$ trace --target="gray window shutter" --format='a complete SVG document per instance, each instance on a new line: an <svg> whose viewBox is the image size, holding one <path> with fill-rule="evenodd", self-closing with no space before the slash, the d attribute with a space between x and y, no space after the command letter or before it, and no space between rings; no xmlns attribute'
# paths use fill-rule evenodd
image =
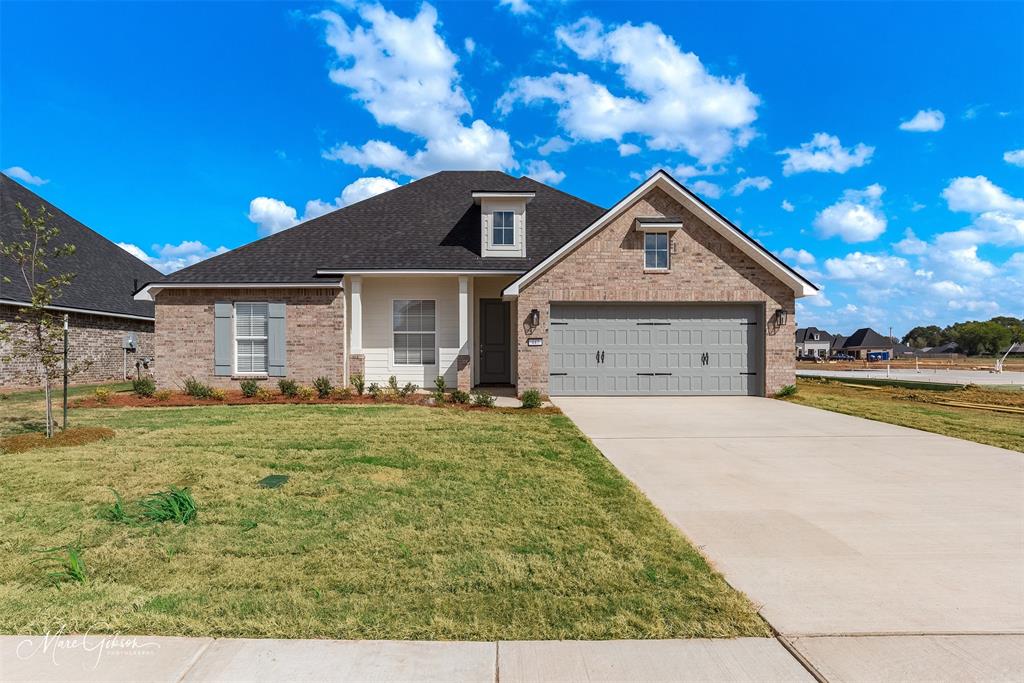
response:
<svg viewBox="0 0 1024 683"><path fill-rule="evenodd" d="M231 302L216 302L214 306L215 320L215 339L214 374L218 376L228 376L232 375L233 343L233 332L232 328L233 318L233 306Z"/></svg>
<svg viewBox="0 0 1024 683"><path fill-rule="evenodd" d="M273 376L286 376L287 372L286 355L286 332L285 303L268 303L268 375Z"/></svg>

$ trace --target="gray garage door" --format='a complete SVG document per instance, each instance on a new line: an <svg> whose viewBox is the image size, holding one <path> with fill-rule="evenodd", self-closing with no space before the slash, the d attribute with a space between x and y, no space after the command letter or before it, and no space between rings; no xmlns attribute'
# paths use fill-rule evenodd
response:
<svg viewBox="0 0 1024 683"><path fill-rule="evenodd" d="M756 308L751 305L639 304L576 304L552 304L550 327L550 394L555 395L757 395L761 393L762 380L758 353L760 336L763 332Z"/></svg>

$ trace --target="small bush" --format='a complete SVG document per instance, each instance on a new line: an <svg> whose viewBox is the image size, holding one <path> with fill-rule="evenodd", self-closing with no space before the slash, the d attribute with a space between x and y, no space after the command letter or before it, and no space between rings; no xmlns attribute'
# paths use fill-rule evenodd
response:
<svg viewBox="0 0 1024 683"><path fill-rule="evenodd" d="M169 400L173 394L171 390L163 389L155 392L153 396L155 400L162 402Z"/></svg>
<svg viewBox="0 0 1024 683"><path fill-rule="evenodd" d="M445 402L445 393L447 389L445 378L441 375L439 375L435 378L434 383L435 388L431 393L431 395L435 401L438 404Z"/></svg>
<svg viewBox="0 0 1024 683"><path fill-rule="evenodd" d="M211 386L203 383L193 377L187 377L183 383L183 389L185 394L194 398L205 399L211 398L214 390Z"/></svg>
<svg viewBox="0 0 1024 683"><path fill-rule="evenodd" d="M408 383L398 391L402 398L406 398L414 394L419 390L419 386L413 383Z"/></svg>
<svg viewBox="0 0 1024 683"><path fill-rule="evenodd" d="M451 392L450 396L452 403L462 404L467 404L470 400L470 394L462 390L456 389Z"/></svg>
<svg viewBox="0 0 1024 683"><path fill-rule="evenodd" d="M302 385L297 388L297 397L301 400L307 401L312 399L313 397L317 395L317 391L313 387Z"/></svg>
<svg viewBox="0 0 1024 683"><path fill-rule="evenodd" d="M496 402L496 398L492 395L483 391L474 391L471 395L473 405L484 407L493 407Z"/></svg>
<svg viewBox="0 0 1024 683"><path fill-rule="evenodd" d="M330 397L333 389L333 386L329 378L322 376L316 378L313 383L313 385L319 398L325 399Z"/></svg>
<svg viewBox="0 0 1024 683"><path fill-rule="evenodd" d="M528 389L521 394L521 407L527 409L533 409L541 407L543 400L540 391L536 389Z"/></svg>
<svg viewBox="0 0 1024 683"><path fill-rule="evenodd" d="M95 398L98 403L104 404L108 402L111 397L113 392L110 388L104 387L97 387L94 392Z"/></svg>
<svg viewBox="0 0 1024 683"><path fill-rule="evenodd" d="M70 544L41 550L44 556L32 561L33 564L50 570L45 577L55 585L66 581L70 581L82 584L86 582L86 570L81 546L76 544Z"/></svg>
<svg viewBox="0 0 1024 683"><path fill-rule="evenodd" d="M214 400L221 401L225 401L227 398L227 394L225 390L218 388L213 388L210 393L210 397Z"/></svg>
<svg viewBox="0 0 1024 683"><path fill-rule="evenodd" d="M255 379L245 379L240 382L240 389L243 396L247 398L252 398L256 396L261 385Z"/></svg>
<svg viewBox="0 0 1024 683"><path fill-rule="evenodd" d="M151 521L158 523L170 521L182 524L187 524L195 520L197 513L197 506L188 488L183 489L171 486L167 490L151 494L138 503L144 517Z"/></svg>
<svg viewBox="0 0 1024 683"><path fill-rule="evenodd" d="M154 380L150 377L144 377L133 380L132 384L134 393L139 396L148 398L153 396L156 391L156 385Z"/></svg>
<svg viewBox="0 0 1024 683"><path fill-rule="evenodd" d="M774 395L777 398L783 398L792 396L796 395L798 390L796 384L790 384L786 385L777 391Z"/></svg>
<svg viewBox="0 0 1024 683"><path fill-rule="evenodd" d="M400 396L400 390L398 382L396 376L393 375L389 377L388 384L386 390L387 395L392 398Z"/></svg>
<svg viewBox="0 0 1024 683"><path fill-rule="evenodd" d="M362 396L365 391L365 377L361 374L355 374L350 377L350 381L358 395Z"/></svg>
<svg viewBox="0 0 1024 683"><path fill-rule="evenodd" d="M115 498L114 503L101 509L98 514L98 518L113 522L125 524L130 524L132 520L128 514L126 507L122 498L116 490L111 488Z"/></svg>
<svg viewBox="0 0 1024 683"><path fill-rule="evenodd" d="M334 388L331 393L331 398L338 400L347 400L352 399L353 391L347 387L341 388Z"/></svg>
<svg viewBox="0 0 1024 683"><path fill-rule="evenodd" d="M267 401L271 399L273 395L271 391L265 387L258 387L255 397L258 400L263 401Z"/></svg>
<svg viewBox="0 0 1024 683"><path fill-rule="evenodd" d="M278 388L281 395L290 398L295 398L298 393L298 385L294 380L286 379L278 380Z"/></svg>
<svg viewBox="0 0 1024 683"><path fill-rule="evenodd" d="M383 397L383 390L378 383L374 382L375 383L371 383L367 389L367 393L373 398L377 401Z"/></svg>

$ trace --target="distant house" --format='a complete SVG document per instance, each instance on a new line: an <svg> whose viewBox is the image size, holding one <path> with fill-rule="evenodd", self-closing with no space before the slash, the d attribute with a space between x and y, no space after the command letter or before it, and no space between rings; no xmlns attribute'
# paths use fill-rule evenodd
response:
<svg viewBox="0 0 1024 683"><path fill-rule="evenodd" d="M843 352L843 346L847 338L847 337L841 334L837 334L832 337L830 352L830 356L838 353Z"/></svg>
<svg viewBox="0 0 1024 683"><path fill-rule="evenodd" d="M894 340L879 334L870 328L860 328L848 337L843 344L842 351L854 356L859 359L867 359L869 354L876 353L892 354L895 345Z"/></svg>
<svg viewBox="0 0 1024 683"><path fill-rule="evenodd" d="M832 335L815 327L808 327L796 329L796 353L798 357L805 356L814 356L820 358L829 358L833 337Z"/></svg>
<svg viewBox="0 0 1024 683"><path fill-rule="evenodd" d="M959 345L955 342L947 342L938 346L926 348L919 351L919 355L926 356L953 355L958 355L960 351Z"/></svg>
<svg viewBox="0 0 1024 683"><path fill-rule="evenodd" d="M75 382L98 382L123 378L125 369L133 370L137 358L153 356L154 306L151 302L137 301L132 297L137 286L162 278L160 273L7 176L0 173L0 242L11 242L26 239L18 203L34 214L42 205L53 216L49 226L60 228L59 240L76 246L75 254L47 264L51 274L75 273L74 279L50 308L57 315L65 313L69 316L70 358L72 362L90 361L89 368L74 378ZM29 303L30 294L15 263L0 256L0 326L13 325L13 335L23 334L26 327L17 321L18 311ZM31 386L32 365L25 358L0 363L0 387ZM135 349L125 348L128 337L134 341ZM8 351L0 341L0 358Z"/></svg>

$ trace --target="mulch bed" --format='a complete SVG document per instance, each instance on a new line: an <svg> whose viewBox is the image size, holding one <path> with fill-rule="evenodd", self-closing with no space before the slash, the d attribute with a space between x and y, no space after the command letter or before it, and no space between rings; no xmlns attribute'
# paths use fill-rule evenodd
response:
<svg viewBox="0 0 1024 683"><path fill-rule="evenodd" d="M0 452L11 453L17 453L39 448L57 448L69 446L82 445L105 439L113 438L115 434L114 430L103 427L78 427L56 432L51 438L46 438L45 434L38 432L27 433L9 436L0 439Z"/></svg>

